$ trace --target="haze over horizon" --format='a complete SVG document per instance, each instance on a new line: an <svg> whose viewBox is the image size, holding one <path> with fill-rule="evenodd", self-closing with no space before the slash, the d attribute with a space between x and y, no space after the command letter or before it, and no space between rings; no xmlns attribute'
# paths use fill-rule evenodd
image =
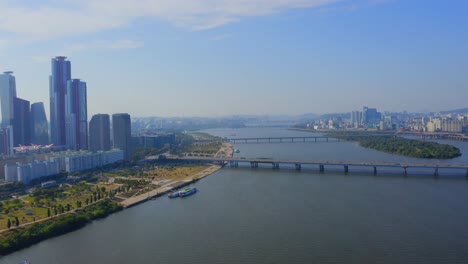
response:
<svg viewBox="0 0 468 264"><path fill-rule="evenodd" d="M34 102L43 101L49 114L49 88L50 58L60 55L67 56L72 63L72 78L82 78L88 85L88 118L97 113L129 112L132 116L222 116L251 114L258 115L297 115L309 113L347 112L360 109L364 106L375 107L380 111L440 111L467 107L468 89L468 32L467 1L380 0L236 0L201 0L188 2L179 0L141 1L136 3L130 0L76 1L0 1L0 71L13 70L16 78L18 96Z"/></svg>

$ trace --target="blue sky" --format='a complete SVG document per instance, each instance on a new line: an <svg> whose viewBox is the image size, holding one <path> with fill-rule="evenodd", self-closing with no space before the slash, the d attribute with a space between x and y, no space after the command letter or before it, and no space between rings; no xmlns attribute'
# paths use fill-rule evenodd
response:
<svg viewBox="0 0 468 264"><path fill-rule="evenodd" d="M15 72L18 96L34 102L42 101L49 105L48 77L50 73L50 58L59 55L66 55L72 63L72 76L88 83L88 114L126 112L134 116L219 116L241 114L291 114L337 112L345 112L361 108L365 105L391 111L434 111L468 107L468 1L460 0L443 1L429 0L155 0L103 0L99 1L83 0L16 1L0 0L0 71L11 70Z"/></svg>

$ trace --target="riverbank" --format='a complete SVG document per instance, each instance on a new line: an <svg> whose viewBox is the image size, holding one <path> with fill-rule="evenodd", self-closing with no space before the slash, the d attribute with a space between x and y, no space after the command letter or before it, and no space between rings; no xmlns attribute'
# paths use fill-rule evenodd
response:
<svg viewBox="0 0 468 264"><path fill-rule="evenodd" d="M73 213L65 214L46 221L36 223L32 225L21 227L11 230L9 230L0 234L0 255L6 255L13 252L27 247L47 239L67 233L76 230L97 219L103 218L124 208L121 205L109 199L104 200L80 210L77 210Z"/></svg>
<svg viewBox="0 0 468 264"><path fill-rule="evenodd" d="M131 197L120 202L120 203L124 208L128 208L168 193L172 191L194 183L199 180L208 176L219 170L224 166L211 164L207 168L202 171L199 171L192 174L185 175L182 177L166 177L157 181L153 181L158 185L161 184L160 187L145 193L135 196ZM214 157L233 157L234 151L232 144L225 142L223 142L219 150L214 154Z"/></svg>
<svg viewBox="0 0 468 264"><path fill-rule="evenodd" d="M205 177L206 177L222 168L222 166L216 165L211 165L204 170L193 175L190 175L191 179L189 180L182 180L166 181L164 185L156 189L140 195L129 198L119 203L125 208L128 208L139 204L152 199L168 193L173 190L178 189L193 183Z"/></svg>
<svg viewBox="0 0 468 264"><path fill-rule="evenodd" d="M0 255L6 255L52 237L61 235L79 229L94 220L105 217L113 213L139 204L165 194L173 190L192 184L205 177L221 169L224 165L202 165L198 164L190 165L173 164L160 166L156 164L141 168L136 167L122 169L124 176L113 175L117 172L108 172L100 175L106 181L92 185L98 190L90 199L91 203L86 199L85 206L81 207L81 201L77 201L77 208L58 214L20 225L20 226L0 231ZM233 149L231 144L224 142L215 156L233 156ZM103 196L101 201L101 192Z"/></svg>

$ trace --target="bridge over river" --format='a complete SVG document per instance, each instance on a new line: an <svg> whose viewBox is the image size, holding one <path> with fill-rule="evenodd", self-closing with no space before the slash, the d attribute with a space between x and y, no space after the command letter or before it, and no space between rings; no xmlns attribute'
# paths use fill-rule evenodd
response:
<svg viewBox="0 0 468 264"><path fill-rule="evenodd" d="M400 171L405 175L409 174L409 169L419 170L424 174L431 174L435 176L439 176L439 170L448 170L461 172L468 178L468 164L435 164L413 163L380 162L367 162L345 161L315 160L295 160L281 159L259 158L218 158L196 157L181 157L179 158L166 159L169 161L192 162L216 162L224 164L228 164L232 167L239 167L239 165L249 166L252 168L264 168L266 167L258 165L264 164L269 165L265 168L280 169L280 167L291 168L301 171L304 166L315 167L321 172L325 171L326 167L342 167L344 173L350 172L350 168L370 168L372 173L377 174L380 169L391 169Z"/></svg>
<svg viewBox="0 0 468 264"><path fill-rule="evenodd" d="M234 138L228 138L228 140L232 143L296 143L303 142L301 143L308 142L340 142L340 139L326 136L295 136L293 137L256 137Z"/></svg>

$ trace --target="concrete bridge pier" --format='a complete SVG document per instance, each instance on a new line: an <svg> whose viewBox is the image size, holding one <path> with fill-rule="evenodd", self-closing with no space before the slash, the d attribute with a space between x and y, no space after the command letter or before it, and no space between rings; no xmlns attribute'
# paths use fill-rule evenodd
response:
<svg viewBox="0 0 468 264"><path fill-rule="evenodd" d="M272 168L275 169L279 169L279 163L272 163Z"/></svg>
<svg viewBox="0 0 468 264"><path fill-rule="evenodd" d="M404 172L403 173L406 177L407 174L407 167L403 167Z"/></svg>
<svg viewBox="0 0 468 264"><path fill-rule="evenodd" d="M251 162L251 168L258 168L258 162Z"/></svg>
<svg viewBox="0 0 468 264"><path fill-rule="evenodd" d="M301 164L300 163L296 163L295 165L295 169L298 171L302 170L301 169ZM468 172L467 170L467 174L468 176Z"/></svg>
<svg viewBox="0 0 468 264"><path fill-rule="evenodd" d="M349 170L349 166L348 165L344 165L344 173L347 174L348 174Z"/></svg>
<svg viewBox="0 0 468 264"><path fill-rule="evenodd" d="M434 177L438 177L439 175L438 171L438 167L436 167L434 171Z"/></svg>
<svg viewBox="0 0 468 264"><path fill-rule="evenodd" d="M373 170L374 175L377 175L377 167L375 166L374 165Z"/></svg>
<svg viewBox="0 0 468 264"><path fill-rule="evenodd" d="M230 167L236 167L237 169L238 165L238 162L236 161L230 161Z"/></svg>
<svg viewBox="0 0 468 264"><path fill-rule="evenodd" d="M324 172L324 165L320 164L322 165L319 165L319 170L320 172Z"/></svg>

